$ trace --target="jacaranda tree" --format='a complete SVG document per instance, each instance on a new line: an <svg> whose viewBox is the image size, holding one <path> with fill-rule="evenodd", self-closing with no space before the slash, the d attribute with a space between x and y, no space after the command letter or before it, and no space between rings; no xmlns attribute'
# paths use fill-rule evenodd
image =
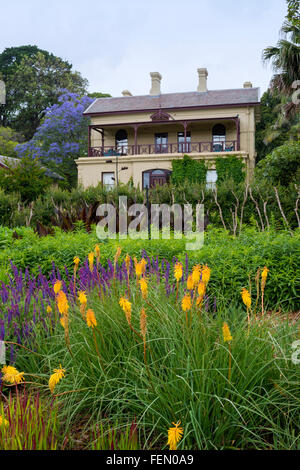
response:
<svg viewBox="0 0 300 470"><path fill-rule="evenodd" d="M86 96L81 97L77 94L66 91L58 99L59 103L52 106L46 109L46 113L41 125L37 130L33 137L30 141L16 147L17 154L21 158L27 155L40 160L42 164L48 168L53 170L65 178L65 186L70 187L75 185L77 180L77 168L74 159L87 155L88 143L88 129L89 119L83 115L84 110L90 105L93 99Z"/></svg>

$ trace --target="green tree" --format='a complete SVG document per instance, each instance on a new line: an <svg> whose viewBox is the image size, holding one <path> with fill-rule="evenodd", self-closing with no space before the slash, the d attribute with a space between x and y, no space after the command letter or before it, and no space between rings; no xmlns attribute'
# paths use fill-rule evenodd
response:
<svg viewBox="0 0 300 470"><path fill-rule="evenodd" d="M18 144L24 140L21 135L17 133L12 129L8 127L1 127L0 125L0 155L10 157L15 157L17 156L16 147Z"/></svg>
<svg viewBox="0 0 300 470"><path fill-rule="evenodd" d="M0 73L2 78L6 82L7 96L7 104L0 107L1 120L5 125L9 125L16 130L22 132L27 140L31 138L40 124L46 109L56 103L63 90L68 90L80 94L84 94L87 87L87 81L83 79L79 72L72 71L72 65L66 61L47 52L37 49L36 46L21 46L21 48L12 48L12 50L5 50L0 56Z"/></svg>
<svg viewBox="0 0 300 470"><path fill-rule="evenodd" d="M257 178L267 180L269 184L275 185L280 184L283 186L287 186L291 183L300 184L300 142L289 142L277 148L257 165L256 172Z"/></svg>
<svg viewBox="0 0 300 470"><path fill-rule="evenodd" d="M111 95L109 94L98 92L92 92L94 93L89 93L87 96L91 98L100 98L111 97Z"/></svg>
<svg viewBox="0 0 300 470"><path fill-rule="evenodd" d="M284 128L274 129L274 125L276 124L281 108L282 98L280 94L274 90L272 91L269 89L262 95L260 109L261 117L260 121L256 126L256 140L257 162L263 159L266 155L270 153L277 147L283 144L287 140L289 139L288 128Z"/></svg>
<svg viewBox="0 0 300 470"><path fill-rule="evenodd" d="M39 160L28 157L24 157L17 164L14 162L5 162L9 169L0 169L0 187L7 193L19 193L23 202L29 202L35 200L39 195L43 194L46 188L51 184L52 180L46 176L46 169L41 166Z"/></svg>

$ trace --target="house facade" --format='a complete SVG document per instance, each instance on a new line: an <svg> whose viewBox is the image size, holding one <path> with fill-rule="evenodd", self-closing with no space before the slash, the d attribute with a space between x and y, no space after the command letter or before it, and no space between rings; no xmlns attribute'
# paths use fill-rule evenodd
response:
<svg viewBox="0 0 300 470"><path fill-rule="evenodd" d="M214 164L216 157L234 155L243 160L246 165L248 178L255 167L255 125L259 118L259 88L253 88L251 82L246 82L242 89L222 90L207 90L208 69L198 69L199 81L197 91L181 93L161 93L161 75L157 72L152 72L150 94L142 96L132 96L128 89L122 92L122 97L96 99L83 114L91 118L89 129L89 142L87 156L77 159L79 182L85 187L101 182L108 187L112 187L119 182L127 183L131 178L135 185L143 188L167 182L172 171L172 160L182 158L185 153L193 159L206 160L208 169L206 182L213 185L217 178Z"/></svg>

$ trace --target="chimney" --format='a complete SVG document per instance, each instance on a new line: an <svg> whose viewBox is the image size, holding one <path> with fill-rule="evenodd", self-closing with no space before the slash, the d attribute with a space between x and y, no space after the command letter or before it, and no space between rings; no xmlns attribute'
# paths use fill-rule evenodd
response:
<svg viewBox="0 0 300 470"><path fill-rule="evenodd" d="M207 92L207 82L208 72L206 68L199 68L198 70L199 80L199 84L197 90L199 92Z"/></svg>
<svg viewBox="0 0 300 470"><path fill-rule="evenodd" d="M252 88L253 87L252 83L248 81L249 82L245 82L243 86L243 88Z"/></svg>
<svg viewBox="0 0 300 470"><path fill-rule="evenodd" d="M128 90L124 90L123 89L122 94L124 97L132 96L131 92Z"/></svg>
<svg viewBox="0 0 300 470"><path fill-rule="evenodd" d="M161 91L160 86L162 77L160 73L158 72L152 72L150 73L151 79L151 86L150 95L160 95L161 93Z"/></svg>

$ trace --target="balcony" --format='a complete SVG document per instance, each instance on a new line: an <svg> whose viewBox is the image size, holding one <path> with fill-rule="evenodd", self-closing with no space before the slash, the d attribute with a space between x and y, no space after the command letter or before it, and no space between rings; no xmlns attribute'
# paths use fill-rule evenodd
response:
<svg viewBox="0 0 300 470"><path fill-rule="evenodd" d="M165 154L183 154L223 152L231 152L238 151L238 141L217 142L202 142L180 143L145 144L114 146L110 146L90 147L88 157L98 157L121 156L146 155Z"/></svg>

